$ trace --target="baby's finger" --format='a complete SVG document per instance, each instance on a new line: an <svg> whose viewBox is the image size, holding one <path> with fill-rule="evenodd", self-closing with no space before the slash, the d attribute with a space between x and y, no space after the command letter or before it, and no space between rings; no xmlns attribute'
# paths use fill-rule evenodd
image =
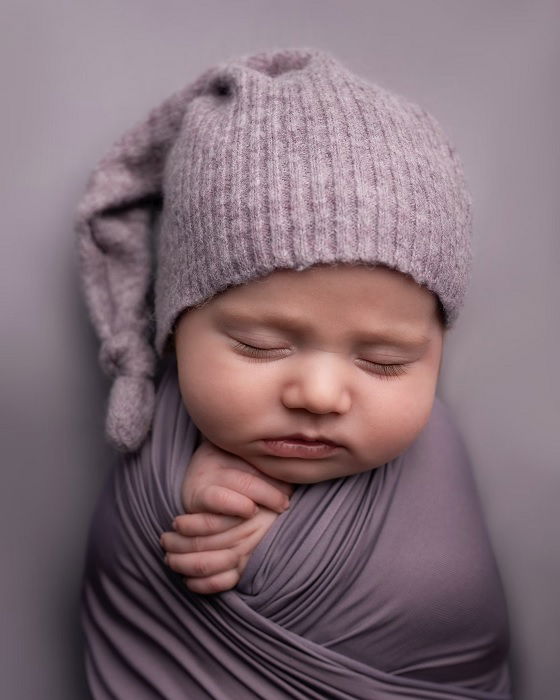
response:
<svg viewBox="0 0 560 700"><path fill-rule="evenodd" d="M216 593L231 589L235 587L239 581L240 576L237 570L233 569L211 576L203 578L185 578L184 583L188 589L195 593L202 594L209 594Z"/></svg>
<svg viewBox="0 0 560 700"><path fill-rule="evenodd" d="M180 515L175 518L173 526L177 533L188 537L197 536L206 536L215 534L226 531L239 524L247 520L243 518L212 513L207 513L203 512L190 514Z"/></svg>
<svg viewBox="0 0 560 700"><path fill-rule="evenodd" d="M200 490L191 508L192 512L211 512L234 516L238 516L246 519L250 518L258 512L257 506L250 498L227 487L211 484Z"/></svg>
<svg viewBox="0 0 560 700"><path fill-rule="evenodd" d="M205 578L235 568L239 560L239 555L232 549L195 553L179 554L167 554L165 561L169 567L178 573L188 577Z"/></svg>
<svg viewBox="0 0 560 700"><path fill-rule="evenodd" d="M164 533L160 539L160 543L165 550L170 553L178 553L182 554L196 552L201 552L227 549L238 544L241 534L238 528L233 528L224 532L208 536L185 536L172 532ZM240 521L246 524L247 521Z"/></svg>
<svg viewBox="0 0 560 700"><path fill-rule="evenodd" d="M291 493L291 487L287 484L283 484L284 492L277 486L267 481L264 475L256 475L237 469L223 470L220 476L221 486L226 487L248 498L252 501L278 513L282 513L289 505L289 496Z"/></svg>

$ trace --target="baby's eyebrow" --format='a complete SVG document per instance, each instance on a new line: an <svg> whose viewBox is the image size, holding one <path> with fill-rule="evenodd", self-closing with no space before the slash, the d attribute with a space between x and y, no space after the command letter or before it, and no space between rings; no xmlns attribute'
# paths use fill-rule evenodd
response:
<svg viewBox="0 0 560 700"><path fill-rule="evenodd" d="M266 312L255 314L235 309L222 309L219 313L222 319L228 322L262 326L266 325L298 332L303 334L309 331L309 323L304 319L275 312ZM404 329L397 331L393 328L386 327L374 331L368 330L355 333L356 341L365 345L391 344L413 349L422 348L430 342L430 337L422 333L414 334Z"/></svg>

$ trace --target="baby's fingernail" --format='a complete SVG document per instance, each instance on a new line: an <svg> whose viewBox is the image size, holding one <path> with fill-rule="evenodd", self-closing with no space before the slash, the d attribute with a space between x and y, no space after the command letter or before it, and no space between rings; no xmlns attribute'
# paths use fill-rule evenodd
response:
<svg viewBox="0 0 560 700"><path fill-rule="evenodd" d="M164 562L167 566L169 563L169 556L167 553L164 558Z"/></svg>
<svg viewBox="0 0 560 700"><path fill-rule="evenodd" d="M172 523L172 528L175 530L177 530L177 521L175 518Z"/></svg>
<svg viewBox="0 0 560 700"><path fill-rule="evenodd" d="M290 503L289 499L286 499L283 504L283 510L285 510L289 508Z"/></svg>

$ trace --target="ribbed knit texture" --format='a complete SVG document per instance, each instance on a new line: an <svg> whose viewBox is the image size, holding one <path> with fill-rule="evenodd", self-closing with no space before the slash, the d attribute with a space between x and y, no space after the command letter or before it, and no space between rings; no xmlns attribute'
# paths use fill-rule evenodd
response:
<svg viewBox="0 0 560 700"><path fill-rule="evenodd" d="M264 52L224 63L206 71L194 83L166 100L117 142L92 175L77 218L84 289L93 320L103 341L101 364L116 376L135 376L134 385L110 398L107 435L119 449L137 449L146 435L153 410L154 346L161 357L176 320L184 309L202 303L219 292L282 268L301 270L318 263L383 264L408 275L440 297L448 329L454 324L464 300L471 269L471 201L458 155L433 116L414 103L356 75L324 51L304 48ZM149 238L152 212L164 198L158 238L155 289L155 338L147 338L152 310L147 307L146 294L150 279Z"/></svg>
<svg viewBox="0 0 560 700"><path fill-rule="evenodd" d="M216 70L208 79L208 89L189 106L179 137L167 164L163 189L169 194L164 204L156 294L157 348L160 353L174 320L181 311L228 287L284 267L301 270L315 263L381 262L408 274L440 296L450 326L462 301L470 258L469 203L456 155L435 120L425 111L401 97L361 80L321 51L275 53L273 61L264 54Z"/></svg>

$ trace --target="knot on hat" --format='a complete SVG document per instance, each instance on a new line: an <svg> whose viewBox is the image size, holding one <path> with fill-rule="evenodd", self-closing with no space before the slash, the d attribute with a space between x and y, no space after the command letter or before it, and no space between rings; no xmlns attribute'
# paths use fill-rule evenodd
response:
<svg viewBox="0 0 560 700"><path fill-rule="evenodd" d="M118 376L113 385L109 398L105 428L106 434L111 443L119 450L125 452L135 451L141 446L150 430L155 408L155 387L151 378L144 376Z"/></svg>
<svg viewBox="0 0 560 700"><path fill-rule="evenodd" d="M105 428L107 437L117 449L126 452L137 450L143 442L151 426L155 405L155 388L152 380L156 359L154 350L136 329L123 329L105 340L100 347L99 360L104 371L115 379L110 393Z"/></svg>
<svg viewBox="0 0 560 700"><path fill-rule="evenodd" d="M122 376L137 377L149 377L153 376L155 364L155 352L145 339L132 329L124 329L105 339L100 347L99 356L100 365L107 375L114 377Z"/></svg>

